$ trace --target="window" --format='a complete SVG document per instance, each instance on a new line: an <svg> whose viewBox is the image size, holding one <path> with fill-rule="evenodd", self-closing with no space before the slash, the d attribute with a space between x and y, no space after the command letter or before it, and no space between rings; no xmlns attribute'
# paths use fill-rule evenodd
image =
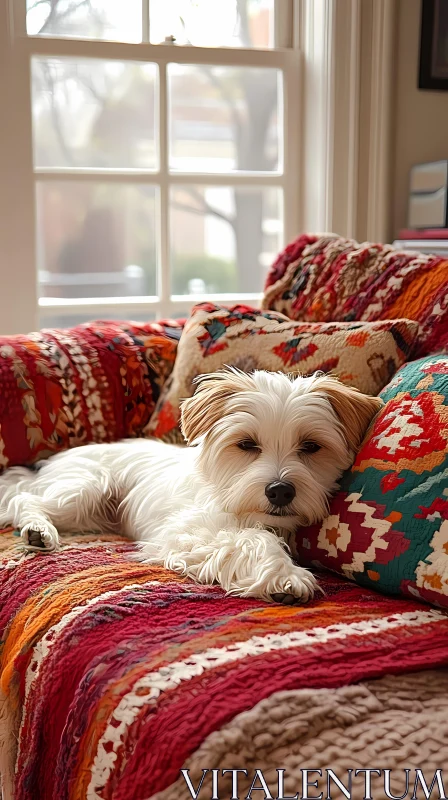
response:
<svg viewBox="0 0 448 800"><path fill-rule="evenodd" d="M290 46L293 4L286 0L55 0L14 0L14 40L19 77L26 70L30 85L18 78L12 94L14 104L29 105L21 147L32 152L32 175L23 181L23 193L33 191L34 232L23 223L22 236L30 234L35 242L33 269L37 282L37 323L45 327L69 325L95 317L147 319L184 316L200 299L216 299L226 302L254 302L259 298L268 267L286 239L295 236L298 225L298 159L299 53ZM10 281L20 282L22 265Z"/></svg>

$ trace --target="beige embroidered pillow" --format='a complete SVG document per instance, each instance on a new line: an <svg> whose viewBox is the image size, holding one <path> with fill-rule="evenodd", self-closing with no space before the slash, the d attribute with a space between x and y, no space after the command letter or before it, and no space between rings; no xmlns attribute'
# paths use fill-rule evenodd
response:
<svg viewBox="0 0 448 800"><path fill-rule="evenodd" d="M404 362L409 360L419 324L406 319L374 322L355 322L313 323L292 321L280 313L253 309L242 305L226 308L208 303L196 305L182 333L178 348L174 369L163 389L154 413L143 434L181 443L182 437L179 428L181 400L192 395L194 388L193 379L200 374L213 372L227 365L249 372L258 369L308 375L318 370L332 373L345 383L371 395L377 395Z"/></svg>

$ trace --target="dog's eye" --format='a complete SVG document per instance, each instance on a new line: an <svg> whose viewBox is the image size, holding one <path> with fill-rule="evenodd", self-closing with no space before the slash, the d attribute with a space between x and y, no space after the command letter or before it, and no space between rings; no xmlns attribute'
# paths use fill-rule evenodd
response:
<svg viewBox="0 0 448 800"><path fill-rule="evenodd" d="M310 440L311 441L305 441L301 443L299 453L313 454L317 452L321 449L321 445L315 442Z"/></svg>
<svg viewBox="0 0 448 800"><path fill-rule="evenodd" d="M260 448L254 440L250 439L245 439L237 443L238 448L244 451L258 451L261 449Z"/></svg>

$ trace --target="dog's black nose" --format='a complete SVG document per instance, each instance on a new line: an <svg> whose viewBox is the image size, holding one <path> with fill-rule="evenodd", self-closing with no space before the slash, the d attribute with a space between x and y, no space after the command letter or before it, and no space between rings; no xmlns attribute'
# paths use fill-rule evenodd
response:
<svg viewBox="0 0 448 800"><path fill-rule="evenodd" d="M275 506L282 507L292 502L296 494L295 488L291 483L280 481L276 481L269 484L265 487L265 494L268 500Z"/></svg>

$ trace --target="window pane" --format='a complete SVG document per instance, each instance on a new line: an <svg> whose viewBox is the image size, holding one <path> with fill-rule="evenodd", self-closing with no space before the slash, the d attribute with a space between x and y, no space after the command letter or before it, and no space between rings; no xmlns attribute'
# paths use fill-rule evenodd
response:
<svg viewBox="0 0 448 800"><path fill-rule="evenodd" d="M61 36L65 37L123 41L124 42L140 42L142 38L142 5L140 0L87 0L27 0L27 35Z"/></svg>
<svg viewBox="0 0 448 800"><path fill-rule="evenodd" d="M67 298L156 295L156 206L158 202L157 190L154 186L88 182L40 181L37 185L37 253L40 296Z"/></svg>
<svg viewBox="0 0 448 800"><path fill-rule="evenodd" d="M154 169L157 165L157 151L155 139L155 106L157 79L157 68L155 64L87 59L37 58L32 59L32 89L34 160L36 167Z"/></svg>
<svg viewBox="0 0 448 800"><path fill-rule="evenodd" d="M39 328L70 328L78 325L96 320L111 321L131 321L139 323L148 323L156 320L156 315L154 312L142 313L132 313L128 308L122 310L118 309L114 311L102 312L99 314L94 312L86 313L80 311L78 314L75 308L69 315L60 313L56 311L53 313L41 313L39 320Z"/></svg>
<svg viewBox="0 0 448 800"><path fill-rule="evenodd" d="M274 0L151 0L150 9L150 38L152 43L159 43L174 38L176 44L183 45L187 44L206 47L243 47L270 48L274 46Z"/></svg>
<svg viewBox="0 0 448 800"><path fill-rule="evenodd" d="M281 153L280 142L282 134L279 105L281 96L281 72L275 69L234 67L189 66L169 64L170 147L170 166L172 170L204 172L255 171L277 171L281 169Z"/></svg>
<svg viewBox="0 0 448 800"><path fill-rule="evenodd" d="M283 235L281 190L274 188L181 186L171 189L171 215L170 220L171 238L172 294L208 295L214 293L240 293L261 291L269 267L282 245Z"/></svg>

